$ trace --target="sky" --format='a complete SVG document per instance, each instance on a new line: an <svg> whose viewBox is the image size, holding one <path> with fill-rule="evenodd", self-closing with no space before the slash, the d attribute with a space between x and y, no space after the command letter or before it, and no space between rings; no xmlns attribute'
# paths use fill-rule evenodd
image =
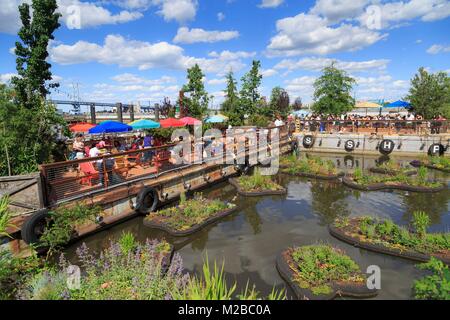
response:
<svg viewBox="0 0 450 320"><path fill-rule="evenodd" d="M450 72L450 0L413 0L393 1L371 0L108 0L58 0L61 26L55 33L55 40L49 44L49 61L52 65L53 79L62 85L49 96L54 99L151 104L159 102L166 96L175 101L181 88L186 82L186 69L198 63L205 74L204 82L207 90L214 98L210 103L217 107L224 99L225 75L230 69L234 72L240 87L240 77L250 69L253 58L261 61L263 79L260 92L268 98L273 87L280 86L287 90L292 101L299 96L305 104L313 100L313 84L323 68L334 61L338 67L347 71L358 82L352 93L357 100L382 99L392 101L403 98L408 92L410 80L421 66L432 72L442 71ZM0 82L8 83L15 72L15 58L13 50L20 24L17 7L21 2L32 0L0 0Z"/></svg>

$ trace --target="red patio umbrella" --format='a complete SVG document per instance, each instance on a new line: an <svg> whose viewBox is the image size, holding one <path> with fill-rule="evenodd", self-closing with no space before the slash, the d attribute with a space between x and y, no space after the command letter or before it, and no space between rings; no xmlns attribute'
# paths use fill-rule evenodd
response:
<svg viewBox="0 0 450 320"><path fill-rule="evenodd" d="M185 118L181 118L180 121L181 121L186 125L200 125L202 122L200 120L190 117L183 117Z"/></svg>
<svg viewBox="0 0 450 320"><path fill-rule="evenodd" d="M162 128L179 127L184 127L185 125L185 123L177 119L173 118L168 118L163 120L162 121L161 119L160 124Z"/></svg>
<svg viewBox="0 0 450 320"><path fill-rule="evenodd" d="M95 124L87 123L78 123L71 126L70 126L69 130L72 132L87 132L92 128L96 126Z"/></svg>

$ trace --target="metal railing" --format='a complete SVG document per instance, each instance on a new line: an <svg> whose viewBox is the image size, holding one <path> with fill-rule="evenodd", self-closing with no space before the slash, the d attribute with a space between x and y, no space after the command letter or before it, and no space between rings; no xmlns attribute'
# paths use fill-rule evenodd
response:
<svg viewBox="0 0 450 320"><path fill-rule="evenodd" d="M199 141L189 141L176 144L172 143L161 146L117 153L110 153L100 156L41 165L40 170L43 184L46 205L51 206L59 203L81 198L87 195L100 193L124 186L129 186L133 183L158 177L163 174L195 165L207 163L218 163L229 164L230 154L241 163L243 158L247 157L252 142L248 140L245 133L234 135L231 141L224 136L213 144L209 138L204 138ZM275 146L269 138L266 144L257 145L270 154ZM279 127L280 141L287 138L287 127ZM239 146L243 146L244 154L239 154ZM268 128L266 133L270 139L270 131L275 128ZM256 131L256 139L260 136L260 131ZM191 152L185 153L189 148ZM233 146L227 145L232 142Z"/></svg>
<svg viewBox="0 0 450 320"><path fill-rule="evenodd" d="M295 122L297 132L316 132L335 133L339 132L350 133L372 133L395 134L418 134L420 135L449 133L449 125L450 121L444 120L306 120L296 119Z"/></svg>

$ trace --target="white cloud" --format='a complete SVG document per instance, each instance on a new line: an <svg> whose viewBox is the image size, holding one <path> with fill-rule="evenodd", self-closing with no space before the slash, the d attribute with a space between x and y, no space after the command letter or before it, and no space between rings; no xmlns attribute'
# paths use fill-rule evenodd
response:
<svg viewBox="0 0 450 320"><path fill-rule="evenodd" d="M262 0L261 5L260 3L259 7L264 8L274 8L279 6L285 1L283 0Z"/></svg>
<svg viewBox="0 0 450 320"><path fill-rule="evenodd" d="M415 19L419 19L426 22L434 21L446 18L446 17L450 16L450 2L447 0L411 0L407 2L400 1L374 5L372 11L368 10L359 17L358 19L362 25L367 25L367 22L373 20L374 18L380 20L373 26L377 29L387 28L393 24L397 24L409 21Z"/></svg>
<svg viewBox="0 0 450 320"><path fill-rule="evenodd" d="M363 13L365 7L371 0L318 0L310 11L311 14L320 15L326 18L329 22L334 23L339 22L343 20L351 19L356 17Z"/></svg>
<svg viewBox="0 0 450 320"><path fill-rule="evenodd" d="M79 41L72 45L61 44L49 46L50 60L63 65L93 62L105 64L114 64L123 67L136 67L142 70L154 68L161 68L181 70L191 67L195 64L198 63L205 73L214 73L218 75L224 74L230 70L238 71L246 66L241 59L253 57L256 53L252 52L239 51L235 52L227 51L209 53L209 58L200 58L185 56L183 48L164 42L152 43L125 39L125 38L119 35L107 35L102 45L84 41Z"/></svg>
<svg viewBox="0 0 450 320"><path fill-rule="evenodd" d="M142 70L158 67L163 68L179 69L184 67L183 63L184 57L182 48L165 42L152 43L130 40L128 40L119 35L108 35L105 39L104 44L100 45L84 41L79 41L72 45L68 45L62 44L50 47L50 56L52 61L65 65L80 63L97 62L104 64L116 64L123 67L137 67Z"/></svg>
<svg viewBox="0 0 450 320"><path fill-rule="evenodd" d="M122 84L129 85L138 85L136 84L148 86L151 85L158 85L171 83L175 83L176 79L172 77L166 76L164 76L158 79L146 79L142 77L129 73L125 73L114 76L111 79Z"/></svg>
<svg viewBox="0 0 450 320"><path fill-rule="evenodd" d="M212 79L207 81L207 84L212 85L221 85L226 83L226 79L224 78L220 78L222 79Z"/></svg>
<svg viewBox="0 0 450 320"><path fill-rule="evenodd" d="M435 44L436 45L433 45L429 48L427 49L427 53L431 54L435 54L442 53L450 52L450 46L439 45Z"/></svg>
<svg viewBox="0 0 450 320"><path fill-rule="evenodd" d="M264 69L262 70L261 71L261 75L265 78L271 77L277 74L278 72L276 70L272 69Z"/></svg>
<svg viewBox="0 0 450 320"><path fill-rule="evenodd" d="M386 36L374 31L348 24L342 24L334 28L328 26L328 21L324 18L318 16L301 13L297 16L285 18L277 21L277 28L278 34L271 39L267 52L269 56L291 56L305 54L316 54L323 55L345 51L355 51L371 45L382 39Z"/></svg>
<svg viewBox="0 0 450 320"><path fill-rule="evenodd" d="M391 100L397 100L404 96L407 92L409 87L409 81L405 80L394 80L391 76L387 75L383 75L378 77L355 77L357 84L355 87L355 95L358 100L382 99Z"/></svg>
<svg viewBox="0 0 450 320"><path fill-rule="evenodd" d="M384 59L375 60L359 61L343 61L335 59L316 57L309 57L297 60L285 59L275 65L274 69L285 69L290 71L299 69L313 71L321 71L324 67L328 66L334 61L338 68L346 70L348 72L356 72L379 71L385 70L390 60Z"/></svg>
<svg viewBox="0 0 450 320"><path fill-rule="evenodd" d="M198 4L197 0L153 0L151 4L159 6L160 10L159 9L158 13L163 16L164 20L169 21L175 20L180 23L184 23L188 21L194 20L197 10Z"/></svg>
<svg viewBox="0 0 450 320"><path fill-rule="evenodd" d="M143 17L142 13L138 12L122 11L116 14L111 13L109 10L92 2L84 2L77 0L58 0L58 10L62 15L60 22L64 24L71 29L80 29L98 26L108 24L116 24L129 22ZM18 6L24 2L31 3L31 0L2 0L2 3L0 7L0 32L13 34L17 32L21 25L19 17Z"/></svg>
<svg viewBox="0 0 450 320"><path fill-rule="evenodd" d="M10 82L12 78L13 77L18 75L14 73L6 73L4 74L0 74L0 83L6 84L10 83Z"/></svg>
<svg viewBox="0 0 450 320"><path fill-rule="evenodd" d="M211 43L230 40L239 37L239 32L235 31L208 31L198 28L194 28L190 29L186 27L179 28L175 37L173 40L174 43L180 43L189 44L198 43L202 42Z"/></svg>
<svg viewBox="0 0 450 320"><path fill-rule="evenodd" d="M285 81L285 88L288 93L291 97L301 97L303 101L308 102L312 100L314 90L313 85L317 77L309 76L300 77L288 80Z"/></svg>
<svg viewBox="0 0 450 320"><path fill-rule="evenodd" d="M217 15L218 22L219 21L223 21L226 17L224 13L223 12L219 12Z"/></svg>

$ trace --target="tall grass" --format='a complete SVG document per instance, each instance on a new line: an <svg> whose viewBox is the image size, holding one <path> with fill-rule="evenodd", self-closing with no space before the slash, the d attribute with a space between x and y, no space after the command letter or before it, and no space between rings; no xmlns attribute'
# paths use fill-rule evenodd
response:
<svg viewBox="0 0 450 320"><path fill-rule="evenodd" d="M8 196L4 196L0 198L0 236L5 236L10 237L9 233L7 231L8 227L9 228L14 226L10 223L11 218L11 214L9 208L8 209L9 202L9 198Z"/></svg>

